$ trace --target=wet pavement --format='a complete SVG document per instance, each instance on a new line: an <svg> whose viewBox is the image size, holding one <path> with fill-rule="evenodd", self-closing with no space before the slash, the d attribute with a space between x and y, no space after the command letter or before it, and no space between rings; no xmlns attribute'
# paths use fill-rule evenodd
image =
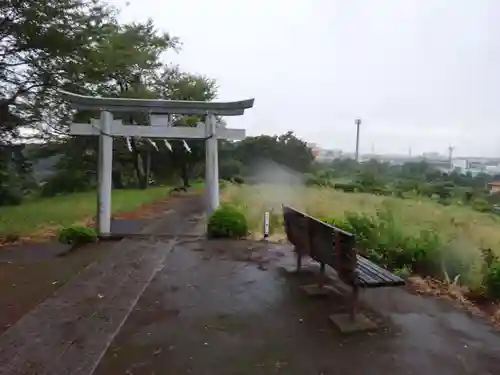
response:
<svg viewBox="0 0 500 375"><path fill-rule="evenodd" d="M500 337L488 325L457 310L445 302L410 294L403 289L389 288L363 293L363 312L379 324L378 332L342 335L329 323L328 316L333 313L345 311L344 299L339 295L324 299L310 299L298 287L314 280L314 275L292 276L282 268L293 261L288 247L241 241L195 242L177 243L166 259L165 266L154 278L103 358L94 374L205 374L209 375L264 374L432 374L449 375L472 374L479 375L500 373Z"/></svg>
<svg viewBox="0 0 500 375"><path fill-rule="evenodd" d="M76 277L58 289L52 296L41 303L4 332L0 337L0 374L79 374L86 375L92 373L101 357L155 274L163 267L163 262L175 241L175 237L196 228L204 204L201 196L187 196L177 201L160 219L149 223L143 232L143 238L126 239L113 244L108 244L113 250L81 271ZM169 238L155 239L157 233L174 232Z"/></svg>

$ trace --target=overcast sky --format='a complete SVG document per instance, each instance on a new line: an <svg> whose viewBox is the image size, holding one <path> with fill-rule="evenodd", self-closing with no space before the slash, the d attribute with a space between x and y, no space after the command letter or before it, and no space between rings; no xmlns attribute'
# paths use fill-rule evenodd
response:
<svg viewBox="0 0 500 375"><path fill-rule="evenodd" d="M244 117L228 118L229 126L246 128L249 135L282 133L291 129L304 140L318 143L321 147L354 150L355 142L354 117L362 117L361 152L398 153L407 153L410 146L414 154L429 151L445 153L449 144L456 146L456 155L500 156L500 0L489 0L216 0L108 0L123 10L120 18L124 21L153 19L159 29L179 37L184 45L179 55L172 54L166 57L188 71L201 73L216 79L220 87L219 100L238 100L255 97L255 105Z"/></svg>

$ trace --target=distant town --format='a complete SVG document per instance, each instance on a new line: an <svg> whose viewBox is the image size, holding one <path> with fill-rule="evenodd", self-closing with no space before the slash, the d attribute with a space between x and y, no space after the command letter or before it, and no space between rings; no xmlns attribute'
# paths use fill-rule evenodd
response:
<svg viewBox="0 0 500 375"><path fill-rule="evenodd" d="M464 174L471 174L473 177L481 173L485 173L493 176L500 174L500 158L470 157L453 157L451 147L448 155L443 155L437 152L429 152L418 155L412 155L410 151L407 155L396 155L368 153L360 154L359 159L361 163L373 159L389 163L394 165L398 165L413 161L425 161L443 172L448 173L455 171ZM327 163L337 159L355 159L355 152L347 152L337 149L325 149L320 147L314 143L307 143L312 150L316 161Z"/></svg>

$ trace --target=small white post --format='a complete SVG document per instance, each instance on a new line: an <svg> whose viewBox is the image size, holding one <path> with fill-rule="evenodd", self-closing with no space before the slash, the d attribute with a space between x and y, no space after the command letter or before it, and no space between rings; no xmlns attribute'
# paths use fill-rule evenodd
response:
<svg viewBox="0 0 500 375"><path fill-rule="evenodd" d="M263 240L266 241L268 240L269 234L270 218L270 214L269 212L265 212L264 215L264 227Z"/></svg>
<svg viewBox="0 0 500 375"><path fill-rule="evenodd" d="M97 231L99 235L104 236L109 235L111 231L111 202L112 180L113 139L110 135L113 118L113 114L107 111L101 111L100 126L101 133L99 136L99 149L98 172L98 204L97 227Z"/></svg>
<svg viewBox="0 0 500 375"><path fill-rule="evenodd" d="M216 135L216 125L215 116L212 114L207 114L205 120L206 138L207 136L206 145L206 160L205 181L206 187L207 209L207 213L210 214L219 206L219 179L218 156L218 143Z"/></svg>

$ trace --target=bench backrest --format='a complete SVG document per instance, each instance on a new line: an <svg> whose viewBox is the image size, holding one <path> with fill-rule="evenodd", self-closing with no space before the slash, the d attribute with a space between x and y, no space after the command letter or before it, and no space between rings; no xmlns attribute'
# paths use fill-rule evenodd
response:
<svg viewBox="0 0 500 375"><path fill-rule="evenodd" d="M342 280L347 283L354 282L357 258L357 254L355 248L355 236L352 234L334 226L321 221L289 206L283 206L283 212L285 228L288 240L294 245L299 256L309 256L318 262L326 264L335 269Z"/></svg>

